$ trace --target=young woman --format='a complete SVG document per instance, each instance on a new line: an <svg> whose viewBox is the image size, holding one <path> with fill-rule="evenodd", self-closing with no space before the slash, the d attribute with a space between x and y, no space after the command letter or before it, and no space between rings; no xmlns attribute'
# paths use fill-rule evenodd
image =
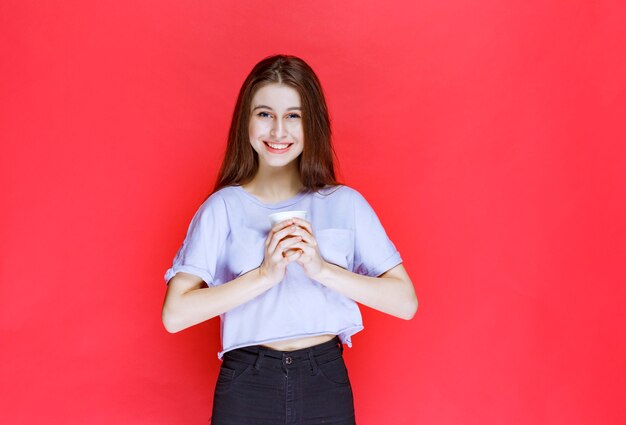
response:
<svg viewBox="0 0 626 425"><path fill-rule="evenodd" d="M357 302L404 319L411 319L417 310L417 301L411 281L402 264L402 260L371 207L358 191L336 182L329 118L321 86L312 69L301 58L279 55L264 59L254 67L240 90L230 129L226 153L214 190L193 217L185 239L165 277L168 286L162 313L163 323L168 331L175 332L220 315L222 350L217 356L223 360L215 390L212 421L214 425L237 424L355 424L352 390L342 355L343 343L351 347L351 336L364 328ZM268 214L293 210L307 211L306 219L294 218L271 225Z"/></svg>

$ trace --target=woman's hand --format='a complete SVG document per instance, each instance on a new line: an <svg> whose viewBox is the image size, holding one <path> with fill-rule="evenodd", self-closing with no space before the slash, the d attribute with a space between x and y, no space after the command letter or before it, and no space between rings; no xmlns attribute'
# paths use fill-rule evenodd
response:
<svg viewBox="0 0 626 425"><path fill-rule="evenodd" d="M322 272L328 263L321 256L317 242L312 230L311 224L308 221L295 217L291 220L297 225L297 229L291 234L302 239L291 246L291 249L298 249L300 253L295 260L302 266L308 276L313 279Z"/></svg>
<svg viewBox="0 0 626 425"><path fill-rule="evenodd" d="M273 285L279 283L284 277L286 268L288 264L298 259L302 254L302 250L292 250L303 238L299 235L295 235L299 227L293 224L295 219L289 219L275 225L270 231L265 243L264 259L259 269L259 273Z"/></svg>

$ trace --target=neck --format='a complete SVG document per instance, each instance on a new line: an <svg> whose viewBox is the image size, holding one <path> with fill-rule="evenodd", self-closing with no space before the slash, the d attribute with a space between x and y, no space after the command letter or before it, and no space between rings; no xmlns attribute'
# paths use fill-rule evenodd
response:
<svg viewBox="0 0 626 425"><path fill-rule="evenodd" d="M242 187L262 200L269 202L280 201L294 196L302 189L302 185L297 168L294 163L293 166L280 168L264 167L260 166L256 174L252 180L242 185Z"/></svg>

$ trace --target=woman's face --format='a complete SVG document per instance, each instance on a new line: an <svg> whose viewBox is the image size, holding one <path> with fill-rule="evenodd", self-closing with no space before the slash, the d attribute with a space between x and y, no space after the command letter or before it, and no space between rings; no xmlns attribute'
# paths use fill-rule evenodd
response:
<svg viewBox="0 0 626 425"><path fill-rule="evenodd" d="M252 99L249 129L250 142L253 148L258 153L260 167L282 167L291 163L302 153L304 140L300 96L294 88L278 84L269 84L257 90Z"/></svg>

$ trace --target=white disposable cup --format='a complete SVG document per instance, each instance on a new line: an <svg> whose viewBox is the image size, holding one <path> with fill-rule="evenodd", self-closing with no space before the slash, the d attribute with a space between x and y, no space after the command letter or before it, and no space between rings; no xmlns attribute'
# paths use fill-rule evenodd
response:
<svg viewBox="0 0 626 425"><path fill-rule="evenodd" d="M306 211L296 210L291 211L287 211L275 213L268 216L271 222L272 226L276 225L278 223L291 218L296 217L303 219L306 219L307 213Z"/></svg>

